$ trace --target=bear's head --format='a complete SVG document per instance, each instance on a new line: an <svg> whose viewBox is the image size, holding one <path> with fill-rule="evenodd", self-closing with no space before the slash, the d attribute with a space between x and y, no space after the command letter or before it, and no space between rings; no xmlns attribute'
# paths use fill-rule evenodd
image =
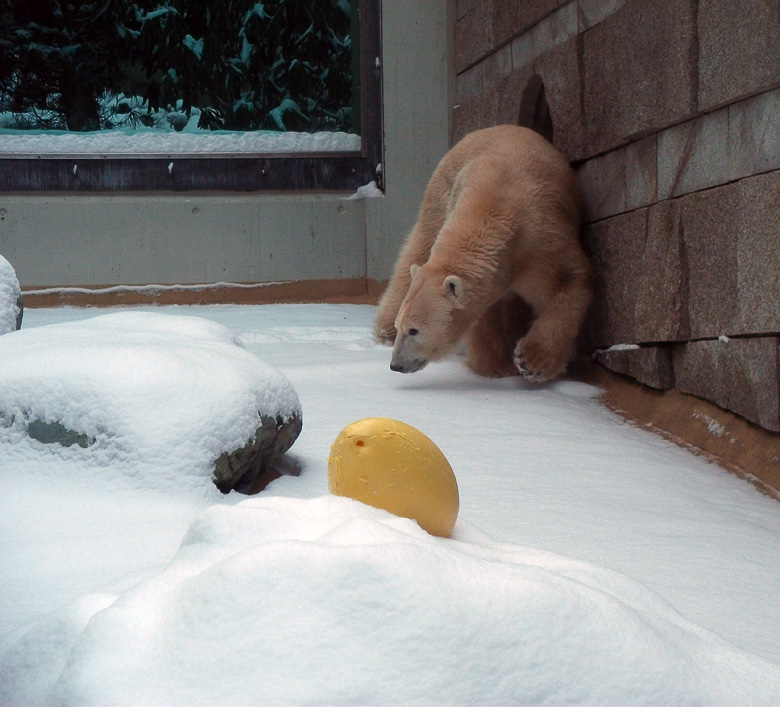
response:
<svg viewBox="0 0 780 707"><path fill-rule="evenodd" d="M390 366L393 371L404 373L412 373L421 369L431 361L443 358L454 348L465 333L470 323L465 311L467 300L467 285L460 276L447 273L440 268L428 263L422 266L411 265L411 283L395 321L396 335Z"/></svg>

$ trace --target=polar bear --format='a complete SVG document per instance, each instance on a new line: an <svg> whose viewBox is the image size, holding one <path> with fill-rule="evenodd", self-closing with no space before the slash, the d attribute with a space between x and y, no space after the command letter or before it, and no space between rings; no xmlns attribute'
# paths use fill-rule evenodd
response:
<svg viewBox="0 0 780 707"><path fill-rule="evenodd" d="M478 374L495 378L520 374L537 383L558 377L576 353L576 339L592 297L592 271L579 241L581 203L575 176L565 157L539 134L523 127L505 125L479 130L466 136L446 154L437 167L424 194L418 220L402 248L388 286L379 303L373 334L378 341L393 345L391 369L409 374L450 353L465 336L467 347L466 364Z"/></svg>

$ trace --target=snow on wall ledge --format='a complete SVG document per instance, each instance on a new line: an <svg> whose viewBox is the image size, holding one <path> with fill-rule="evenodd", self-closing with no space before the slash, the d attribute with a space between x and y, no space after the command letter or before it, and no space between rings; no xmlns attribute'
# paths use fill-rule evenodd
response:
<svg viewBox="0 0 780 707"><path fill-rule="evenodd" d="M664 704L775 702L780 698L780 668L733 647L681 617L661 599L630 579L597 566L537 550L497 544L461 522L455 540L434 539L412 522L345 498L326 496L307 500L255 497L232 507L212 506L193 522L173 560L163 569L123 592L85 595L39 623L4 656L0 670L0 703L42 704Z"/></svg>
<svg viewBox="0 0 780 707"><path fill-rule="evenodd" d="M0 131L0 156L15 157L82 155L131 155L136 156L169 155L296 154L326 152L359 152L361 148L361 136L342 132L307 133L267 131L241 132L196 130L183 132L121 129L85 133L74 133L63 131Z"/></svg>

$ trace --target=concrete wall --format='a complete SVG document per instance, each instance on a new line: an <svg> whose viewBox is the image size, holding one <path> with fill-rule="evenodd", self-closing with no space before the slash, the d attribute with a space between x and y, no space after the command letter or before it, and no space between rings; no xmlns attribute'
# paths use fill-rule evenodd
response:
<svg viewBox="0 0 780 707"><path fill-rule="evenodd" d="M374 200L366 201L368 254L367 274L370 279L382 281L388 279L402 242L415 221L425 188L438 162L449 148L451 111L454 89L454 75L452 58L455 0L396 1L383 0L384 29L384 80L386 189L387 197L384 203ZM387 21L396 17L396 25L388 26Z"/></svg>
<svg viewBox="0 0 780 707"><path fill-rule="evenodd" d="M307 196L60 196L26 195L0 198L0 202L8 212L0 224L0 252L12 263L23 287L158 283L264 282L287 279L350 278L362 276L365 266L365 219L363 202L342 201L337 197Z"/></svg>
<svg viewBox="0 0 780 707"><path fill-rule="evenodd" d="M596 302L586 329L591 350L627 343L638 347L597 354L603 365L657 388L674 388L703 397L769 430L780 431L780 85L780 0L537 0L521 3L505 0L457 0L455 37L456 107L453 112L453 139L477 127L521 120L524 98L534 76L541 77L553 130L553 141L575 163L586 204L585 240L597 274Z"/></svg>
<svg viewBox="0 0 780 707"><path fill-rule="evenodd" d="M448 148L451 70L448 13L449 0L386 0L382 11L386 198L344 200L349 194L150 195L83 196L34 194L20 195L0 194L0 252L13 264L23 287L165 283L256 282L362 278L387 279L404 236L414 221L421 196L434 165Z"/></svg>

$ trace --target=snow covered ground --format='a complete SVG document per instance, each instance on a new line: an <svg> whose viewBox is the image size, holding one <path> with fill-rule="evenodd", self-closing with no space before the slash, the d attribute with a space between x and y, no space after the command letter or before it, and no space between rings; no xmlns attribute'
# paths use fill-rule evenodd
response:
<svg viewBox="0 0 780 707"><path fill-rule="evenodd" d="M152 486L118 462L103 475L44 445L0 443L0 537L0 703L133 704L564 704L780 704L780 566L780 506L745 482L610 413L595 400L597 389L571 380L536 388L519 380L481 380L454 359L406 377L389 371L389 350L371 342L372 307L339 305L152 307L153 312L207 318L229 327L243 346L283 373L295 386L303 411L303 432L291 451L302 474L279 478L257 497L222 496L208 484ZM409 422L431 438L449 459L459 483L460 514L451 540L428 536L412 522L327 493L326 467L330 444L347 423L375 415ZM107 310L26 310L22 330L103 315ZM174 481L183 470L165 462L156 471Z"/></svg>

